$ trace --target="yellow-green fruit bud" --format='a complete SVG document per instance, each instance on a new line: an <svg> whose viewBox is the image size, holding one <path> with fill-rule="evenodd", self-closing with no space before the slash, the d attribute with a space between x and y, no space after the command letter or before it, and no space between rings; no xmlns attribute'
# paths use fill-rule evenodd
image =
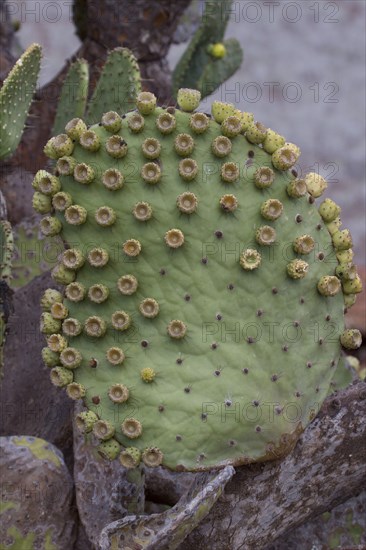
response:
<svg viewBox="0 0 366 550"><path fill-rule="evenodd" d="M139 113L134 113L130 114L132 115L128 117L127 122L129 129L134 133L140 133L144 128L145 124L145 120L143 116Z"/></svg>
<svg viewBox="0 0 366 550"><path fill-rule="evenodd" d="M332 236L333 244L337 251L338 250L347 250L353 247L352 237L349 230L345 228L345 230L335 232Z"/></svg>
<svg viewBox="0 0 366 550"><path fill-rule="evenodd" d="M353 280L357 277L357 268L354 264L350 263L345 263L338 265L336 269L336 274L342 281Z"/></svg>
<svg viewBox="0 0 366 550"><path fill-rule="evenodd" d="M340 264L351 263L352 263L354 257L354 253L352 249L347 249L349 250L337 251L336 250L336 255L337 259Z"/></svg>
<svg viewBox="0 0 366 550"><path fill-rule="evenodd" d="M272 154L278 149L284 146L285 142L286 142L285 138L271 129L268 129L267 132L266 137L263 143L263 148L267 153Z"/></svg>
<svg viewBox="0 0 366 550"><path fill-rule="evenodd" d="M309 264L302 260L296 259L292 261L287 265L287 272L290 277L296 280L304 278L308 272Z"/></svg>
<svg viewBox="0 0 366 550"><path fill-rule="evenodd" d="M54 319L64 320L68 315L68 309L64 304L60 303L56 303L51 306L51 314Z"/></svg>
<svg viewBox="0 0 366 550"><path fill-rule="evenodd" d="M300 153L299 149L293 144L287 144L287 142L284 146L276 150L272 155L272 163L277 170L283 171L287 170L294 166L299 159Z"/></svg>
<svg viewBox="0 0 366 550"><path fill-rule="evenodd" d="M121 446L120 445L114 438L111 438L110 440L104 441L97 447L97 451L104 459L112 461L113 460L117 458L119 454Z"/></svg>
<svg viewBox="0 0 366 550"><path fill-rule="evenodd" d="M324 192L328 186L327 182L323 177L316 173L310 173L305 176L305 181L309 194L316 198L320 197Z"/></svg>
<svg viewBox="0 0 366 550"><path fill-rule="evenodd" d="M52 139L52 143L53 151L57 158L65 156L69 156L72 154L74 147L73 141L65 134L61 134Z"/></svg>
<svg viewBox="0 0 366 550"><path fill-rule="evenodd" d="M33 182L33 187L38 191L46 195L51 196L58 192L61 188L61 184L59 178L43 170L38 172Z"/></svg>
<svg viewBox="0 0 366 550"><path fill-rule="evenodd" d="M152 93L148 92L140 92L137 97L136 101L136 105L140 113L144 115L148 115L152 113L154 111L156 106L157 100L156 96Z"/></svg>
<svg viewBox="0 0 366 550"><path fill-rule="evenodd" d="M178 168L180 177L185 181L190 181L194 180L197 175L198 171L198 163L194 159L188 158L187 159L183 159L179 162L179 166Z"/></svg>
<svg viewBox="0 0 366 550"><path fill-rule="evenodd" d="M82 325L79 320L69 317L64 320L62 324L62 330L65 335L70 337L74 337L79 335L81 333L82 329Z"/></svg>
<svg viewBox="0 0 366 550"><path fill-rule="evenodd" d="M309 235L302 235L304 236L297 237L294 242L294 251L299 254L309 254L313 251L315 246L315 242L313 238Z"/></svg>
<svg viewBox="0 0 366 550"><path fill-rule="evenodd" d="M102 420L97 420L93 425L93 432L96 437L101 440L104 441L109 439L112 438L115 432L115 427L110 422Z"/></svg>
<svg viewBox="0 0 366 550"><path fill-rule="evenodd" d="M184 338L185 334L186 334L187 328L186 324L182 321L178 320L172 320L169 324L167 328L168 335L172 338L175 339L180 339Z"/></svg>
<svg viewBox="0 0 366 550"><path fill-rule="evenodd" d="M254 176L254 182L256 186L260 189L265 189L269 187L273 184L275 177L274 171L271 168L267 167L260 167L255 171Z"/></svg>
<svg viewBox="0 0 366 550"><path fill-rule="evenodd" d="M227 52L225 45L222 43L216 43L208 46L207 51L211 56L217 59L220 59L226 56Z"/></svg>
<svg viewBox="0 0 366 550"><path fill-rule="evenodd" d="M247 271L251 271L259 267L261 263L261 255L257 250L253 249L248 249L244 251L243 251L240 258L240 264L243 269Z"/></svg>
<svg viewBox="0 0 366 550"><path fill-rule="evenodd" d="M258 228L255 236L257 243L263 246L269 246L273 244L276 240L276 232L274 228L270 226L263 226L259 228Z"/></svg>
<svg viewBox="0 0 366 550"><path fill-rule="evenodd" d="M71 347L67 347L61 352L60 357L61 363L65 368L74 369L80 366L82 361L82 356L80 352L76 349Z"/></svg>
<svg viewBox="0 0 366 550"><path fill-rule="evenodd" d="M141 453L139 449L131 447L129 447L124 450L121 453L119 458L121 463L125 468L130 469L136 468L139 464L141 459Z"/></svg>
<svg viewBox="0 0 366 550"><path fill-rule="evenodd" d="M305 196L307 192L307 188L306 185L305 180L301 179L295 179L288 184L287 189L287 194L292 198L299 198Z"/></svg>
<svg viewBox="0 0 366 550"><path fill-rule="evenodd" d="M363 287L361 279L358 274L354 279L345 281L343 283L343 290L344 294L357 294L362 292Z"/></svg>
<svg viewBox="0 0 366 550"><path fill-rule="evenodd" d="M104 320L97 316L92 316L85 320L84 330L87 335L91 337L99 338L103 336L106 332L107 326Z"/></svg>
<svg viewBox="0 0 366 550"><path fill-rule="evenodd" d="M147 138L142 144L141 148L142 148L143 155L147 158L151 160L157 159L159 156L161 152L161 146L160 142L156 139L154 138Z"/></svg>
<svg viewBox="0 0 366 550"><path fill-rule="evenodd" d="M62 225L59 219L52 216L47 216L41 220L40 225L41 232L46 236L54 236L61 232L62 226Z"/></svg>
<svg viewBox="0 0 366 550"><path fill-rule="evenodd" d="M54 319L50 313L46 312L45 312L41 314L41 322L40 329L43 334L51 334L59 332L61 328L61 321L57 319Z"/></svg>
<svg viewBox="0 0 366 550"><path fill-rule="evenodd" d="M42 349L42 357L44 364L48 367L54 367L60 364L59 355L59 354L53 351L47 347L46 347Z"/></svg>
<svg viewBox="0 0 366 550"><path fill-rule="evenodd" d="M69 269L73 269L77 270L81 268L84 264L85 263L85 259L81 251L75 248L71 249L69 249L63 252L62 257L62 262L65 267Z"/></svg>
<svg viewBox="0 0 366 550"><path fill-rule="evenodd" d="M360 331L356 329L349 329L344 331L341 335L340 340L343 347L347 349L351 349L353 350L357 349L361 346L362 342L362 336Z"/></svg>
<svg viewBox="0 0 366 550"><path fill-rule="evenodd" d="M200 103L201 99L201 94L198 90L183 88L178 90L177 98L177 102L180 108L184 111L188 112L192 112L197 109Z"/></svg>
<svg viewBox="0 0 366 550"><path fill-rule="evenodd" d="M67 285L71 283L75 280L76 276L76 275L75 271L67 268L62 264L58 264L52 271L51 273L52 277L56 282L60 284Z"/></svg>
<svg viewBox="0 0 366 550"><path fill-rule="evenodd" d="M52 207L52 204L51 197L39 192L35 192L33 196L32 203L32 205L35 211L41 214L45 214L51 211Z"/></svg>
<svg viewBox="0 0 366 550"><path fill-rule="evenodd" d="M112 325L116 330L123 331L127 330L130 327L131 323L131 318L129 314L124 311L120 310L113 313L111 319Z"/></svg>
<svg viewBox="0 0 366 550"><path fill-rule="evenodd" d="M63 302L63 298L62 294L58 291L54 289L46 289L42 297L40 302L41 308L45 311L50 311L51 307L54 303L61 303Z"/></svg>
<svg viewBox="0 0 366 550"><path fill-rule="evenodd" d="M242 123L240 119L236 116L231 116L227 118L226 118L221 125L222 133L225 137L226 136L230 138L233 138L240 134L242 130Z"/></svg>
<svg viewBox="0 0 366 550"><path fill-rule="evenodd" d="M211 110L212 115L217 123L221 124L226 118L235 114L235 108L233 104L224 102L214 101L212 105Z"/></svg>
<svg viewBox="0 0 366 550"><path fill-rule="evenodd" d="M205 132L208 128L210 124L210 120L206 114L202 113L194 113L190 118L190 124L189 122L190 127L194 133L199 134L201 134Z"/></svg>
<svg viewBox="0 0 366 550"><path fill-rule="evenodd" d="M52 199L52 205L55 209L56 210L61 212L65 211L68 207L72 205L72 198L70 194L65 192L59 192L53 196Z"/></svg>
<svg viewBox="0 0 366 550"><path fill-rule="evenodd" d="M140 422L136 419L134 418L128 418L122 423L121 428L124 435L131 439L135 439L139 437L141 435L142 431L142 426Z"/></svg>
<svg viewBox="0 0 366 550"><path fill-rule="evenodd" d="M342 224L341 219L338 217L333 221L327 224L326 225L327 228L330 235L333 235L338 232Z"/></svg>
<svg viewBox="0 0 366 550"><path fill-rule="evenodd" d="M174 144L174 148L177 154L181 156L186 157L190 156L194 149L195 145L195 143L192 137L188 134L179 134L175 139Z"/></svg>
<svg viewBox="0 0 366 550"><path fill-rule="evenodd" d="M68 396L69 397L74 400L82 399L86 394L86 390L85 387L80 384L73 382L69 384L68 384L66 388L66 392Z"/></svg>
<svg viewBox="0 0 366 550"><path fill-rule="evenodd" d="M146 466L151 467L156 467L161 465L163 461L163 453L158 448L154 447L149 447L143 451L142 458L143 461Z"/></svg>
<svg viewBox="0 0 366 550"><path fill-rule="evenodd" d="M101 123L104 128L108 131L112 133L118 133L122 126L122 119L118 113L114 111L109 111L102 116Z"/></svg>
<svg viewBox="0 0 366 550"><path fill-rule="evenodd" d="M93 426L98 419L97 415L94 412L90 411L87 411L80 413L76 416L75 421L77 427L81 433L88 433L92 431L93 427Z"/></svg>
<svg viewBox="0 0 366 550"><path fill-rule="evenodd" d="M87 216L87 212L85 208L79 205L72 205L65 210L65 219L69 224L74 225L81 225L86 222Z"/></svg>
<svg viewBox="0 0 366 550"><path fill-rule="evenodd" d="M67 340L60 334L51 334L47 339L47 344L51 351L54 351L55 353L59 353L64 349L67 347Z"/></svg>
<svg viewBox="0 0 366 550"><path fill-rule="evenodd" d="M56 168L57 170L60 174L65 176L73 174L74 169L76 165L76 161L73 157L69 157L65 156L66 157L62 157L57 161Z"/></svg>
<svg viewBox="0 0 366 550"><path fill-rule="evenodd" d="M56 367L52 369L50 373L50 377L52 384L58 387L64 387L73 382L73 372L63 367Z"/></svg>
<svg viewBox="0 0 366 550"><path fill-rule="evenodd" d="M267 129L264 125L259 122L255 122L250 124L245 134L247 139L250 143L257 144L263 143L266 137L267 133Z"/></svg>
<svg viewBox="0 0 366 550"><path fill-rule="evenodd" d="M270 199L266 201L261 205L261 215L266 219L271 221L275 221L276 220L282 215L283 211L283 204L279 201L276 199Z"/></svg>
<svg viewBox="0 0 366 550"><path fill-rule="evenodd" d="M82 119L78 118L75 118L70 121L67 124L65 128L66 133L71 139L75 140L79 140L80 136L87 130L87 127L85 123Z"/></svg>
<svg viewBox="0 0 366 550"><path fill-rule="evenodd" d="M86 185L90 184L94 179L95 177L95 173L92 167L87 164L83 163L82 163L75 165L73 174L75 180L80 183Z"/></svg>
<svg viewBox="0 0 366 550"><path fill-rule="evenodd" d="M356 303L357 297L355 294L345 294L344 297L344 303L346 308L349 309Z"/></svg>
<svg viewBox="0 0 366 550"><path fill-rule="evenodd" d="M114 158L122 158L126 156L128 151L128 147L126 142L121 136L117 135L112 135L107 141L105 145L105 149L110 156Z"/></svg>
<svg viewBox="0 0 366 550"><path fill-rule="evenodd" d="M155 371L151 368L147 367L147 368L142 369L140 373L140 376L143 381L147 383L151 383L154 379L156 375Z"/></svg>
<svg viewBox="0 0 366 550"><path fill-rule="evenodd" d="M319 208L319 213L324 221L327 223L329 223L333 221L340 215L341 209L335 202L328 198L327 197L321 204Z"/></svg>
<svg viewBox="0 0 366 550"><path fill-rule="evenodd" d="M156 125L158 129L163 135L167 135L172 133L176 127L176 118L172 115L166 112L159 115L156 121Z"/></svg>
<svg viewBox="0 0 366 550"><path fill-rule="evenodd" d="M67 340L60 334L51 334L47 339L47 344L50 350L54 352L59 353L64 349L67 347Z"/></svg>
<svg viewBox="0 0 366 550"><path fill-rule="evenodd" d="M127 387L125 385L121 384L115 384L109 388L108 395L111 400L115 403L122 403L126 402L129 398L129 391Z"/></svg>
<svg viewBox="0 0 366 550"><path fill-rule="evenodd" d="M73 302L78 302L83 300L85 296L86 292L86 290L84 286L80 283L76 282L70 282L72 283L68 285L65 290L65 294L68 299Z"/></svg>
<svg viewBox="0 0 366 550"><path fill-rule="evenodd" d="M237 109L235 110L234 111L234 116L235 116L240 119L241 125L241 131L246 131L253 122L254 124L254 114L249 112L243 112Z"/></svg>
<svg viewBox="0 0 366 550"><path fill-rule="evenodd" d="M341 284L338 278L334 276L323 276L319 281L317 287L320 294L328 297L337 295L341 289Z"/></svg>
<svg viewBox="0 0 366 550"><path fill-rule="evenodd" d="M151 298L147 298L142 301L139 306L139 310L142 315L146 318L154 318L158 315L159 311L159 305L157 301L155 299Z"/></svg>

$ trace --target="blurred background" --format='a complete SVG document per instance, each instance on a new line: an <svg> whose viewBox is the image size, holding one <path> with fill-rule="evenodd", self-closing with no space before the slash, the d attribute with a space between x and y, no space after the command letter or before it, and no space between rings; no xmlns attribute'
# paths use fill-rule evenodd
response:
<svg viewBox="0 0 366 550"><path fill-rule="evenodd" d="M281 133L301 147L302 153L300 164L302 169L318 171L329 180L329 195L342 206L342 218L344 226L350 228L354 237L358 263L366 264L365 251L365 77L365 27L366 5L365 0L319 1L311 2L307 0L290 1L240 0L233 3L231 18L226 36L238 38L244 51L244 61L240 70L220 87L215 93L204 100L207 110L214 99L237 103L241 109L253 112L257 120ZM19 45L23 48L37 40L44 48L44 60L40 84L48 83L61 69L65 62L81 46L72 21L71 2L24 1L14 0L10 3L16 21L23 17L17 34ZM168 59L172 69L188 44L183 42L170 48ZM191 8L189 24L194 28L195 20L202 12L202 3L196 0ZM189 38L186 20L183 32ZM182 27L178 31L182 40Z"/></svg>

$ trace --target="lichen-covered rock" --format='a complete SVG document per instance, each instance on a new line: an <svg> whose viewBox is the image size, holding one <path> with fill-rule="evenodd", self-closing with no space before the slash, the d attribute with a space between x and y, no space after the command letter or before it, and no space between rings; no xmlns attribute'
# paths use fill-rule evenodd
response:
<svg viewBox="0 0 366 550"><path fill-rule="evenodd" d="M301 180L294 168L301 152L295 144L280 141L272 154L264 150L268 129L248 114L238 112L233 105L217 102L213 107L213 119L199 113L190 114L177 109L156 107L156 97L145 91L136 98L137 109L122 117L114 112L104 114L101 123L75 133L83 124L76 119L66 126L66 133L51 139L44 149L56 162L57 183L51 175L54 211L40 222L45 234L59 233L70 246L54 271L54 280L66 285L64 305L68 313L60 333L46 334L48 346L61 354L56 369L69 369L75 384L67 394L81 397L92 414L78 419L80 428L106 441L113 437L113 455L121 445L120 462L132 468L142 460L148 466L164 465L176 470L194 470L273 459L289 451L326 396L340 356L344 316L343 294L352 290L336 275L337 255L350 245L349 235L344 233L334 241L314 202L326 185L313 173ZM34 180L35 189L45 174L41 171ZM60 371L55 369L50 375L57 383Z"/></svg>
<svg viewBox="0 0 366 550"><path fill-rule="evenodd" d="M57 448L44 440L29 436L0 437L1 452L0 463L0 476L3 481L1 495L0 520L0 546L2 550L56 550L73 548L76 537L76 517L75 510L72 505L73 497L73 482L64 462L62 454Z"/></svg>

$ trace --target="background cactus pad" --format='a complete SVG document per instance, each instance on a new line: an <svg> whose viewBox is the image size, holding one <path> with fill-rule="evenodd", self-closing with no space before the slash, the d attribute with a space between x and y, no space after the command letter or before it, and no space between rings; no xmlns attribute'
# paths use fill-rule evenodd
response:
<svg viewBox="0 0 366 550"><path fill-rule="evenodd" d="M41 170L34 179L35 192L52 198L52 206L40 226L47 236L60 233L68 246L53 274L56 281L66 285L65 297L49 290L42 299L43 312L41 326L49 344L43 354L54 384L65 387L70 398L82 398L90 412L79 415L77 423L82 431L93 432L100 440L100 453L133 468L141 459L149 466L162 464L172 469L196 470L277 458L290 450L300 433L316 414L330 387L341 353L340 337L344 329L344 302L342 284L347 290L347 300L360 290L356 273L350 269L335 277L336 265L352 262L351 242L345 237L335 251L331 235L314 202L327 183L314 173L303 177L292 170L301 151L233 106L214 103L213 118L176 109L155 107L156 98L144 91L137 97L137 110L122 116L107 112L98 124L88 128L80 119L66 125L66 133L50 140L45 149L50 158L58 159L54 177ZM336 234L337 223L327 207L327 220ZM189 105L189 91L183 91L180 105ZM356 346L356 335L348 335L347 342Z"/></svg>

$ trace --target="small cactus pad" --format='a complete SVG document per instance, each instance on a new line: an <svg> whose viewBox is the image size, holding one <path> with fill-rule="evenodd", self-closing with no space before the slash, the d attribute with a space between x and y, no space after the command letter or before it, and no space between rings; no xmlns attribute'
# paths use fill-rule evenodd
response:
<svg viewBox="0 0 366 550"><path fill-rule="evenodd" d="M41 57L41 47L37 44L32 44L18 60L5 80L0 92L0 111L1 115L0 128L0 158L4 158L14 152L20 141L37 82L40 69Z"/></svg>
<svg viewBox="0 0 366 550"><path fill-rule="evenodd" d="M92 431L103 443L113 437L113 457L120 444L119 462L130 468L140 460L149 466L163 465L174 470L199 470L277 458L291 450L302 430L314 417L328 390L341 354L341 335L344 329L344 301L340 282L335 293L323 291L338 265L332 239L313 199L289 165L298 159L299 149L278 139L278 148L285 148L283 171L279 169L278 154L265 152L263 145L252 144L254 131L267 132L258 122L247 140L246 133L253 123L243 124L240 134L227 137L228 117L250 122L251 116L220 105L220 112L227 112L225 120L201 117L204 123L196 133L190 112L157 107L151 94L144 93L137 98L138 111L129 112L112 131L102 123L90 127L69 146L65 136L50 141L45 149L51 156L61 157L67 143L68 166L74 166L73 174L59 175L61 190L72 204L53 213L62 227L47 220L43 227L58 230L70 249L54 272L55 281L66 284L64 306L45 306L42 325L45 332L60 324L62 330L45 334L50 349L61 357L56 367L54 355L44 353L56 385L65 386L72 399L80 395L90 412L77 420L82 432ZM258 186L258 173L266 175L264 186ZM111 124L118 120L115 113L107 117ZM80 179L80 172L90 175Z"/></svg>

